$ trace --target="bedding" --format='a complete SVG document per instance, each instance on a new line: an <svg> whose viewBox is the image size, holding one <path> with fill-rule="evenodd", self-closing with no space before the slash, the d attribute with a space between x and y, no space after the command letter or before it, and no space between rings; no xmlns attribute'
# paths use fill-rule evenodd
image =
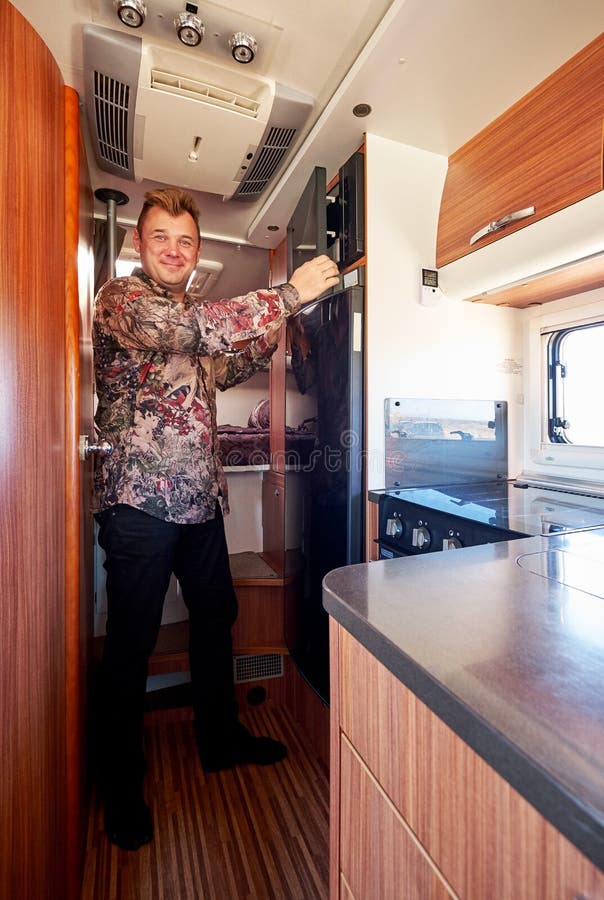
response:
<svg viewBox="0 0 604 900"><path fill-rule="evenodd" d="M250 414L247 426L236 426L228 424L218 426L219 453L223 466L228 467L266 465L270 464L270 409L268 400L262 400L255 405ZM285 443L286 465L293 466L304 466L310 462L316 439L315 428L315 419L306 419L298 427L285 426Z"/></svg>

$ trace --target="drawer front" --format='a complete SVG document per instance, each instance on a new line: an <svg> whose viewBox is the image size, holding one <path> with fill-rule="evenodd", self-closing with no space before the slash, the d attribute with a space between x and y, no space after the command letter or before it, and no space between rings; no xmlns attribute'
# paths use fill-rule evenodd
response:
<svg viewBox="0 0 604 900"><path fill-rule="evenodd" d="M340 850L341 872L349 893L342 895L361 900L449 900L454 896L391 802L344 736L341 743L341 845Z"/></svg>
<svg viewBox="0 0 604 900"><path fill-rule="evenodd" d="M340 719L341 729L458 896L478 900L493 896L501 900L571 900L578 896L604 899L604 875L552 826L500 776L349 634L339 627Z"/></svg>

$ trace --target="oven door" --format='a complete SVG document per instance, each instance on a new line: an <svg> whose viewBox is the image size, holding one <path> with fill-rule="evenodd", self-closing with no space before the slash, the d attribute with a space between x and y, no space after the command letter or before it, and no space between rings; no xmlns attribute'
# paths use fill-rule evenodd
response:
<svg viewBox="0 0 604 900"><path fill-rule="evenodd" d="M388 559L406 556L410 555L398 549L394 549L385 543L379 540L376 541L379 551L378 559Z"/></svg>

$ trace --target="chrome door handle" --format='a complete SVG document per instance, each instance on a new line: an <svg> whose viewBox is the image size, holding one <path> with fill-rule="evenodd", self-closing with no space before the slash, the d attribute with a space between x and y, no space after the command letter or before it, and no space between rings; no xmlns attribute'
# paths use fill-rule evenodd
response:
<svg viewBox="0 0 604 900"><path fill-rule="evenodd" d="M89 444L88 435L80 435L79 442L79 458L81 461L85 461L93 454L97 454L102 457L110 456L113 452L113 445L108 441L103 439L97 444Z"/></svg>
<svg viewBox="0 0 604 900"><path fill-rule="evenodd" d="M507 214L500 218L492 221L475 233L470 239L469 243L472 245L482 238L501 229L512 222L518 221L531 216L535 214L535 207L531 206L526 208Z"/></svg>

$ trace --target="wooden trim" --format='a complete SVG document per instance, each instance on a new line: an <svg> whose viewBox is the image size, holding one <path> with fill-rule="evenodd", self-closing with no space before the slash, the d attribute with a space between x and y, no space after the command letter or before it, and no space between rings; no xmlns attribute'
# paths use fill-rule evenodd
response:
<svg viewBox="0 0 604 900"><path fill-rule="evenodd" d="M262 518L263 546L262 557L275 572L279 578L283 578L285 570L285 474L274 470L270 470L263 473L262 486Z"/></svg>
<svg viewBox="0 0 604 900"><path fill-rule="evenodd" d="M558 299L572 296L604 286L604 256L572 264L556 272L529 279L522 283L467 298L469 302L517 308L525 308L538 305Z"/></svg>
<svg viewBox="0 0 604 900"><path fill-rule="evenodd" d="M346 274L359 268L366 266L366 256L364 255L342 270L340 274Z"/></svg>
<svg viewBox="0 0 604 900"><path fill-rule="evenodd" d="M283 326L279 346L271 358L269 391L270 405L270 445L271 467L274 471L285 473L285 384L286 362L286 328ZM287 243L285 239L271 254L271 285L278 285L287 282Z"/></svg>
<svg viewBox="0 0 604 900"><path fill-rule="evenodd" d="M67 896L73 900L78 897L81 871L82 830L80 819L80 774L83 763L80 755L81 741L80 700L80 568L79 564L80 526L80 465L78 455L78 435L80 416L79 391L80 372L79 353L79 301L78 278L79 212L79 101L77 93L71 87L64 87L65 103L65 442L64 446L66 487L65 492L65 559L66 704L65 717L66 739L66 820Z"/></svg>
<svg viewBox="0 0 604 900"><path fill-rule="evenodd" d="M300 673L292 657L286 656L284 660L286 676L286 689L284 699L285 704L305 735L318 758L328 772L330 764L330 712L329 708L308 683Z"/></svg>
<svg viewBox="0 0 604 900"><path fill-rule="evenodd" d="M378 546L375 542L378 536L379 524L379 504L367 499L367 511L366 546L366 557L368 561L376 561L379 557L379 550Z"/></svg>
<svg viewBox="0 0 604 900"><path fill-rule="evenodd" d="M340 745L341 697L341 681L342 677L340 647L340 626L330 617L329 621L330 641L330 803L330 900L338 900L340 879L340 813L341 805L340 788L341 768Z"/></svg>

